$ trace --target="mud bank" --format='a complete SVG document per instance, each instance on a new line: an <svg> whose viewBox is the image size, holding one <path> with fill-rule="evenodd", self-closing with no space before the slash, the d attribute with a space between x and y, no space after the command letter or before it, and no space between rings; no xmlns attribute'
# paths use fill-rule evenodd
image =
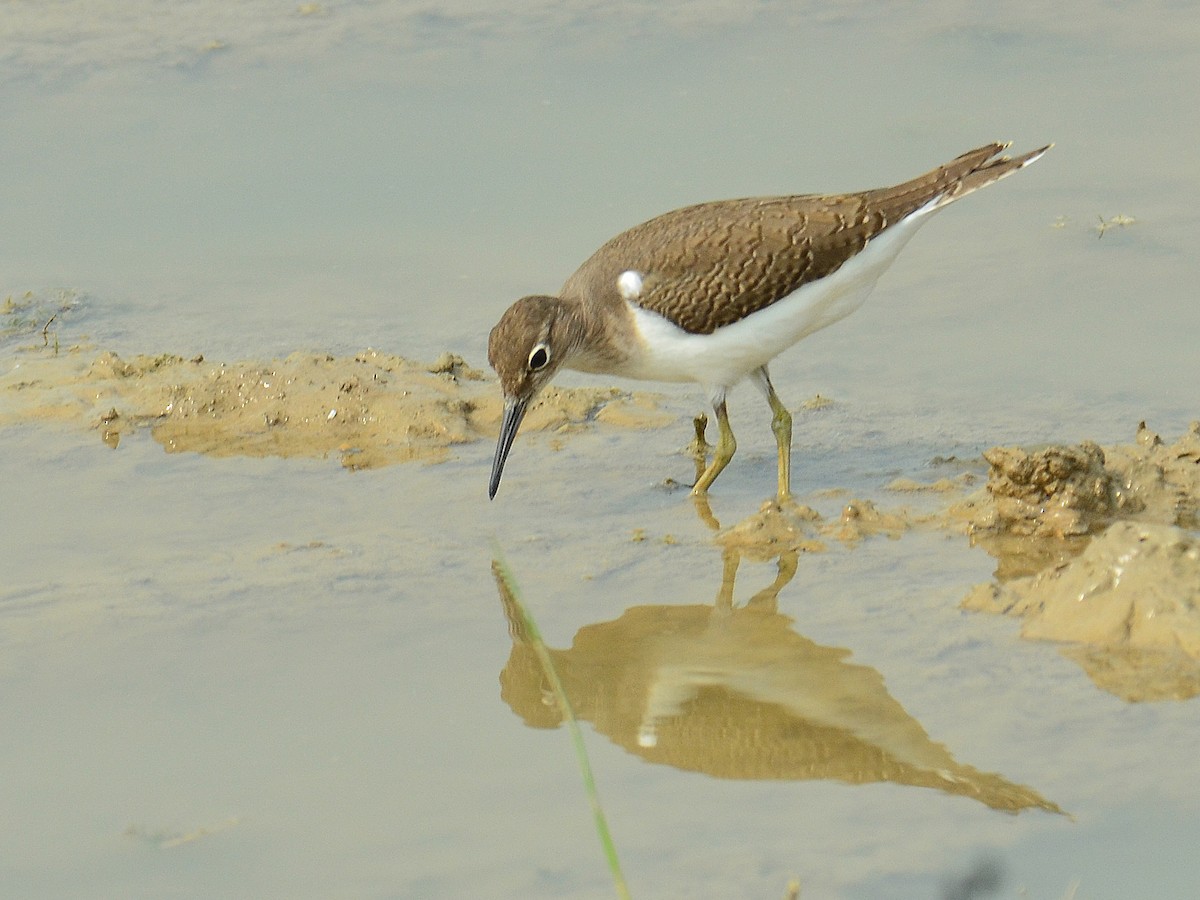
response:
<svg viewBox="0 0 1200 900"><path fill-rule="evenodd" d="M360 469L416 460L438 462L447 458L453 446L496 436L501 415L501 399L493 381L456 355L446 353L430 364L368 350L351 357L298 353L270 361L212 362L200 356L188 360L171 354L122 358L109 351L74 346L63 352L25 352L0 380L0 425L53 421L93 428L107 445L115 448L123 435L146 427L168 452L190 451L216 456L338 457L345 467ZM523 431L564 431L596 421L619 427L642 428L664 424L674 418L658 409L654 395L599 388L547 390L525 419Z"/></svg>
<svg viewBox="0 0 1200 900"><path fill-rule="evenodd" d="M983 453L991 468L986 490L954 509L965 521L972 536L1044 537L1066 539L1096 533L1114 521L1127 519L1172 524L1187 528L1200 528L1200 422L1193 424L1188 433L1169 445L1143 422L1139 424L1134 444L1102 448L1091 442L1030 450L1000 446Z"/></svg>
<svg viewBox="0 0 1200 900"><path fill-rule="evenodd" d="M996 447L984 454L991 466L987 488L951 509L949 518L962 520L973 541L998 559L995 582L976 586L963 601L963 608L1020 617L1023 637L1062 643L1064 653L1079 663L1098 686L1130 701L1180 699L1200 694L1200 538L1195 534L1200 486L1200 422L1171 444L1141 423L1134 444L1103 448L1091 443L1028 450Z"/></svg>
<svg viewBox="0 0 1200 900"><path fill-rule="evenodd" d="M1200 694L1200 539L1175 526L1117 521L1069 563L1002 584L987 584L976 587L963 602L964 608L1022 617L1021 634L1028 639L1062 642L1069 656L1078 661L1099 686L1127 700L1181 699Z"/></svg>

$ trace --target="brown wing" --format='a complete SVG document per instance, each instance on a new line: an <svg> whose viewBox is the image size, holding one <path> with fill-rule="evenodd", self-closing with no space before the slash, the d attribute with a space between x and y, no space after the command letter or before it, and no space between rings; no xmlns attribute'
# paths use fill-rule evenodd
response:
<svg viewBox="0 0 1200 900"><path fill-rule="evenodd" d="M868 239L886 226L886 218L868 211L858 197L818 198L790 197L724 202L681 210L625 234L625 240L608 245L620 261L610 279L629 268L642 274L644 288L635 303L662 315L691 333L709 333L774 303L806 283L827 276L864 247Z"/></svg>
<svg viewBox="0 0 1200 900"><path fill-rule="evenodd" d="M948 202L997 179L1036 158L1041 151L1016 159L993 159L1005 146L997 143L980 148L908 182L892 187L846 195L811 195L719 201L680 209L660 216L615 237L598 250L564 286L563 295L590 295L597 300L614 300L618 275L631 269L643 276L642 290L634 303L664 316L690 333L709 333L768 306L807 283L829 275L864 248L870 239L939 195Z"/></svg>

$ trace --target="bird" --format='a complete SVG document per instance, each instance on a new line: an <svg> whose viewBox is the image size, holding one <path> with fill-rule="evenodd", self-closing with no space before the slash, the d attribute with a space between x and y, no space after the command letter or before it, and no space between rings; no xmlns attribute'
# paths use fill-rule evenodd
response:
<svg viewBox="0 0 1200 900"><path fill-rule="evenodd" d="M773 387L767 367L771 360L803 338L848 316L863 304L874 285L916 231L938 210L1035 162L1054 144L1014 156L1002 155L1012 144L995 142L970 151L915 178L893 186L851 193L754 197L701 203L667 212L619 234L604 244L567 279L557 296L531 295L512 303L489 334L488 357L503 390L503 414L489 482L489 498L494 500L515 435L529 406L560 369L662 382L696 382L704 387L717 419L718 437L712 460L693 483L692 494L703 497L732 459L737 445L727 414L726 392L745 377L755 384L768 402L778 452L777 497L790 497L792 418Z"/></svg>

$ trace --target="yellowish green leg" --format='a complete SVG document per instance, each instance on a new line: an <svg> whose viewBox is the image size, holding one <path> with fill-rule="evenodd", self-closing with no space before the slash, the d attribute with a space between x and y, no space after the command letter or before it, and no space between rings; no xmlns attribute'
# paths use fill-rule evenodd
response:
<svg viewBox="0 0 1200 900"><path fill-rule="evenodd" d="M736 442L728 418L725 399L723 397L714 404L719 432L718 440L714 450L712 462L698 479L693 487L692 495L704 495L711 485L728 464L736 451Z"/></svg>
<svg viewBox="0 0 1200 900"><path fill-rule="evenodd" d="M790 465L792 430L792 417L783 405L772 388L767 399L773 412L771 427L777 441L778 455L778 498L782 500L790 497Z"/></svg>
<svg viewBox="0 0 1200 900"><path fill-rule="evenodd" d="M685 448L685 452L692 456L695 464L695 481L699 480L705 470L707 461L707 453L711 448L706 439L706 431L708 420L707 416L702 413L695 417L693 421L695 436L692 442Z"/></svg>
<svg viewBox="0 0 1200 900"><path fill-rule="evenodd" d="M752 378L765 396L773 414L771 428L776 438L778 453L778 499L782 501L790 497L790 467L792 428L792 417L779 399L770 381L766 366L754 372Z"/></svg>

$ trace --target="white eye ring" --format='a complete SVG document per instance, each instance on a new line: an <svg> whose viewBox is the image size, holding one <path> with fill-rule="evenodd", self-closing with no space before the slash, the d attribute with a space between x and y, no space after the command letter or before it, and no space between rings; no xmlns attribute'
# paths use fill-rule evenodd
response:
<svg viewBox="0 0 1200 900"><path fill-rule="evenodd" d="M528 360L528 368L532 371L537 371L546 367L550 360L550 350L547 344L543 343L537 343L530 353Z"/></svg>

